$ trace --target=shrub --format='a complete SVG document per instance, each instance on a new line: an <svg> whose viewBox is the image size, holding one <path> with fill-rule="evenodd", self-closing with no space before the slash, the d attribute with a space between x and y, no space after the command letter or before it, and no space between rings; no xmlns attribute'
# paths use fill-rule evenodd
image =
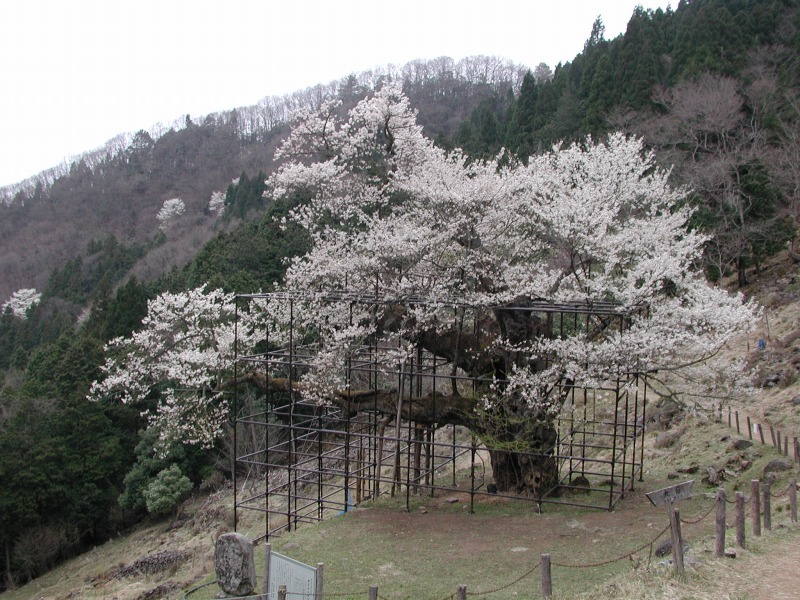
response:
<svg viewBox="0 0 800 600"><path fill-rule="evenodd" d="M185 476L177 465L173 465L161 471L147 487L144 494L147 510L152 514L165 514L175 509L182 498L191 490L193 486L189 478Z"/></svg>

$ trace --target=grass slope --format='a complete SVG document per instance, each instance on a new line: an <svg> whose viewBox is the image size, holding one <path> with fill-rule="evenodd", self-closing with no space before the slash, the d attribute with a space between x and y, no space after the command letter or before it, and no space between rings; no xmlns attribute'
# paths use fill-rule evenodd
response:
<svg viewBox="0 0 800 600"><path fill-rule="evenodd" d="M378 585L381 598L450 598L463 583L471 594L492 591L487 598L539 598L540 579L536 566L542 553L550 553L553 561L553 585L556 598L791 598L800 580L792 569L800 558L798 528L789 521L786 495L773 500L773 531L754 539L748 519L747 548L734 559L713 559L713 495L716 487L701 482L710 468L721 474L730 499L737 490L749 493L750 479L763 479L766 464L780 455L775 449L757 442L741 451L733 448L734 439L748 437L701 416L686 416L671 444L656 443L657 431L647 433L644 481L610 512L547 505L539 515L531 504L486 497L470 515L467 494L413 497L410 511L405 511L405 498L380 500L316 525L306 525L272 540L274 550L309 564L325 563L325 590L339 598L366 598L369 585ZM231 525L233 494L229 488L212 495L186 501L177 520L145 523L129 535L112 540L23 587L0 595L1 600L91 598L134 600L184 597L186 591L213 580L213 541ZM747 410L749 414L800 435L800 412L791 400L800 393L793 360L800 355L798 328L800 276L797 266L783 259L765 270L758 285L767 309L760 331L733 351L749 353L751 363L767 381L781 375ZM666 538L667 511L650 505L643 493L694 477L694 497L679 503L690 556L703 562L681 579L651 555L656 545ZM799 472L797 468L779 474L772 490L780 493ZM211 584L187 595L192 600L214 598L220 590ZM251 517L240 524L240 532L257 535L264 525ZM767 351L756 351L756 337L767 339ZM729 528L727 546L734 546L734 530ZM728 524L733 525L733 507L729 507ZM259 549L256 564L261 569Z"/></svg>

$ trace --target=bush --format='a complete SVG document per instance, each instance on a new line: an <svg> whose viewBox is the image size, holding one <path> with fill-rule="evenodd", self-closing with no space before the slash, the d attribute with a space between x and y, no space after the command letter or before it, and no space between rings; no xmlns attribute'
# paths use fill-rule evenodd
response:
<svg viewBox="0 0 800 600"><path fill-rule="evenodd" d="M152 514L165 514L174 510L180 501L193 487L192 483L181 471L177 465L173 465L168 468L159 472L154 481L149 484L144 492L144 496L148 512Z"/></svg>
<svg viewBox="0 0 800 600"><path fill-rule="evenodd" d="M39 525L26 530L18 539L14 545L12 555L14 559L18 573L25 581L35 578L53 568L59 560L71 554L80 545L80 537L74 527Z"/></svg>
<svg viewBox="0 0 800 600"><path fill-rule="evenodd" d="M155 446L158 441L159 432L156 428L152 427L140 433L140 439L135 449L136 461L124 478L124 490L119 498L119 505L127 510L136 513L144 513L147 507L144 494L149 485L155 481L157 475L171 465L177 465L182 473L194 483L202 481L205 469L210 468L203 463L209 460L209 452L202 448L177 443L171 444L164 455L156 455Z"/></svg>

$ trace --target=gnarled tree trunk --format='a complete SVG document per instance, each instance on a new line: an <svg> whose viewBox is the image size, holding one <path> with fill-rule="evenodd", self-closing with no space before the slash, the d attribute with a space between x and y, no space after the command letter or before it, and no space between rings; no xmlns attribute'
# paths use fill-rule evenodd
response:
<svg viewBox="0 0 800 600"><path fill-rule="evenodd" d="M500 432L484 432L482 438L489 451L494 479L497 491L526 496L539 497L551 491L558 484L558 466L555 454L557 435L555 424L552 419L532 421L520 421L507 423Z"/></svg>
<svg viewBox="0 0 800 600"><path fill-rule="evenodd" d="M397 391L339 391L329 400L341 410L343 418L352 418L364 410L375 410L387 419L400 419L431 427L447 425L459 425L467 427L477 435L488 449L497 492L538 497L552 490L558 482L558 468L555 452L557 437L555 419L550 415L528 411L513 416L493 414L489 415L477 410L479 400L475 398L456 395L431 394L405 401L398 408ZM301 392L305 387L304 383L281 378L270 378L261 373L252 373L247 379L266 390Z"/></svg>

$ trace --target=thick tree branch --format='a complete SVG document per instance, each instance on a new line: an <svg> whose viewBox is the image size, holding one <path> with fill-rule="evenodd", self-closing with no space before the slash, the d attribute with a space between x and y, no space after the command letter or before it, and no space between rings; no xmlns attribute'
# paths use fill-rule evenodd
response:
<svg viewBox="0 0 800 600"><path fill-rule="evenodd" d="M457 395L446 395L439 393L432 393L424 396L410 398L403 401L401 415L402 419L430 426L444 423L472 427L476 426L475 412L478 402L476 398ZM327 399L333 405L342 410L344 418L351 418L363 411L375 411L382 415L394 417L397 412L397 390L356 391L338 390ZM273 378L260 373L248 373L244 379L266 391L298 393L308 390L307 384L285 378Z"/></svg>

